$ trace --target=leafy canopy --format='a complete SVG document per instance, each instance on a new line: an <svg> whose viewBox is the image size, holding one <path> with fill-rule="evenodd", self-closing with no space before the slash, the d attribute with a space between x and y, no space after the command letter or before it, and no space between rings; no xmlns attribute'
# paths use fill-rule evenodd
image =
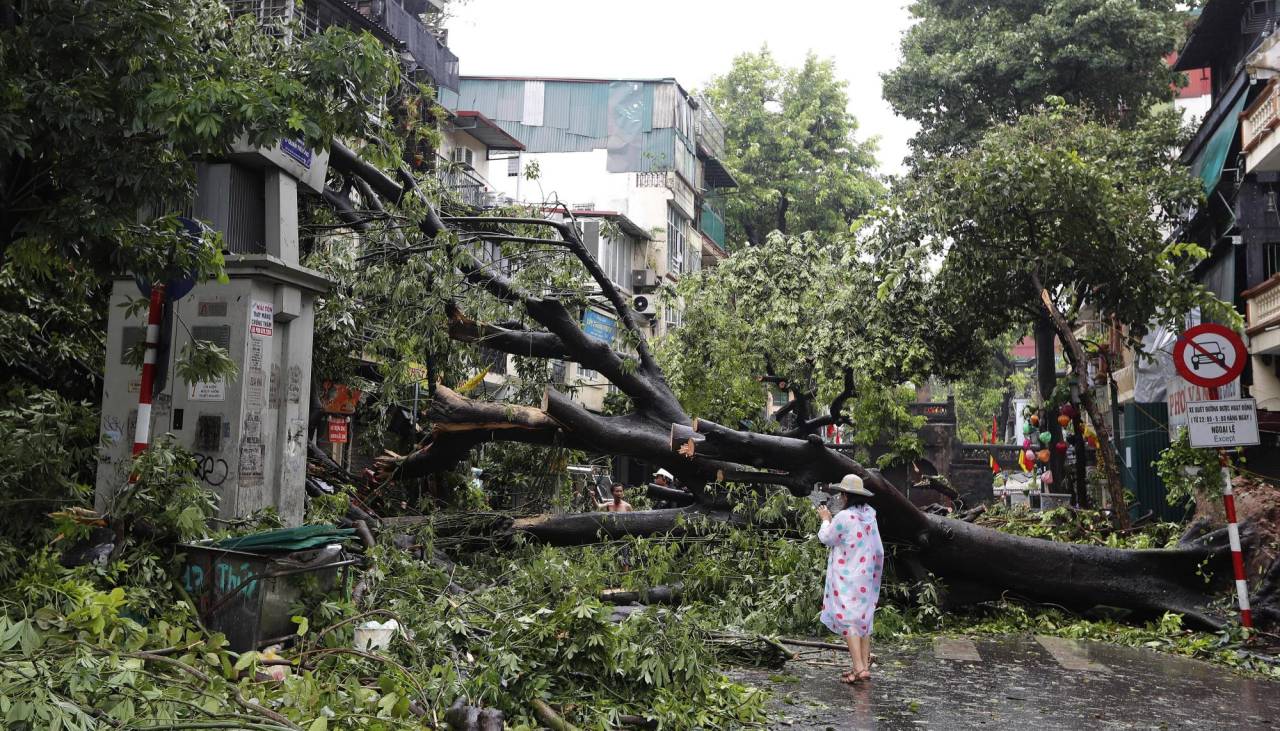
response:
<svg viewBox="0 0 1280 731"><path fill-rule="evenodd" d="M991 129L968 154L930 162L915 180L904 183L894 209L885 213L878 230L892 242L885 250L912 258L941 258L933 286L938 319L950 323L957 333L986 343L1032 324L1040 314L1039 281L1051 294L1060 310L1070 315L1083 303L1114 316L1138 339L1155 319L1172 320L1196 305L1214 307L1215 299L1200 285L1190 283L1184 275L1206 252L1192 245L1166 243L1166 232L1174 229L1181 211L1199 198L1198 185L1170 155L1179 137L1178 120L1173 113L1152 114L1139 120L1131 131L1105 124L1057 101L1011 125Z"/></svg>
<svg viewBox="0 0 1280 731"><path fill-rule="evenodd" d="M658 344L658 354L669 382L688 413L734 426L742 419L758 422L765 403L765 391L758 379L772 362L776 374L791 383L814 387L822 410L843 387L843 368L850 367L856 377L855 398L847 405L847 413L859 415L854 428L870 444L876 442L883 427L895 432L910 421L896 387L929 371L929 350L917 337L933 320L918 277L903 276L896 287L882 287L868 250L851 235L821 236L811 233L788 237L775 232L760 246L744 248L715 267L682 278L677 290L685 305L683 326L667 334Z"/></svg>
<svg viewBox="0 0 1280 731"><path fill-rule="evenodd" d="M766 46L758 52L737 56L729 73L713 79L706 93L725 128L727 164L740 186L727 201L728 246L734 250L743 244L762 245L770 232L846 232L853 221L868 210L883 189L873 173L875 142L856 140L857 122L849 107L845 83L837 78L834 62L810 54L799 68L781 67Z"/></svg>
<svg viewBox="0 0 1280 731"><path fill-rule="evenodd" d="M977 3L950 0L917 0L910 9L918 21L903 35L901 65L884 76L884 95L898 114L922 125L912 143L918 160L963 150L975 144L988 127L1009 122L1039 106L1048 95L1058 95L1071 104L1085 106L1106 121L1135 121L1153 101L1166 100L1179 77L1162 61L1165 54L1174 50L1184 17L1169 0L1049 0L1045 2L1005 0Z"/></svg>

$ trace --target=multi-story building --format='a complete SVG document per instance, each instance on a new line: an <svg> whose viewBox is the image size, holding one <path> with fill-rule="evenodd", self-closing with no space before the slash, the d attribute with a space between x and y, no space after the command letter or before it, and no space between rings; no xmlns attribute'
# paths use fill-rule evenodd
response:
<svg viewBox="0 0 1280 731"><path fill-rule="evenodd" d="M725 256L723 194L736 183L720 160L724 153L724 128L704 101L690 94L673 79L618 80L463 76L456 95L443 90L440 101L455 115L471 114L493 122L524 148L502 152L491 146L488 158L472 165L498 192L496 202L533 204L551 209L557 205L568 207L581 224L588 247L648 324L651 334L660 335L680 323L680 306L653 296L662 284L715 263ZM609 386L593 372L568 365L556 372L589 408L600 410ZM618 329L613 314L602 309L584 312L584 325L597 337L610 341Z"/></svg>
<svg viewBox="0 0 1280 731"><path fill-rule="evenodd" d="M1211 255L1195 272L1196 279L1247 316L1247 332L1251 358L1238 385L1229 390L1257 399L1263 446L1249 451L1250 468L1272 473L1280 464L1275 446L1280 438L1280 209L1277 205L1280 178L1280 79L1275 70L1280 62L1280 39L1275 32L1280 23L1280 3L1237 0L1208 0L1195 19L1175 67L1196 77L1202 69L1209 69L1210 105L1181 159L1202 182L1206 196L1204 204L1191 214L1179 237L1203 245ZM1170 393L1170 415L1172 420L1174 394Z"/></svg>

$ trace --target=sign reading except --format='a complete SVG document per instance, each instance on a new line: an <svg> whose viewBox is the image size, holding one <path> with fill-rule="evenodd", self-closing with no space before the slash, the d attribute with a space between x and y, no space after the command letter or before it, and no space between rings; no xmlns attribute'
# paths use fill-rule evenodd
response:
<svg viewBox="0 0 1280 731"><path fill-rule="evenodd" d="M273 336L273 303L267 302L252 301L250 306L249 321L250 334L268 337Z"/></svg>
<svg viewBox="0 0 1280 731"><path fill-rule="evenodd" d="M1189 402L1187 406L1187 417L1190 445L1199 448L1225 448L1256 445L1260 444L1256 407L1254 399L1237 399Z"/></svg>
<svg viewBox="0 0 1280 731"><path fill-rule="evenodd" d="M348 443L348 420L344 417L336 417L330 416L328 420L328 441L333 444Z"/></svg>
<svg viewBox="0 0 1280 731"><path fill-rule="evenodd" d="M1214 323L1202 323L1187 330L1178 338L1173 355L1174 364L1179 374L1190 383L1207 388L1216 388L1227 384L1236 379L1243 371L1248 353L1240 336L1227 327Z"/></svg>
<svg viewBox="0 0 1280 731"><path fill-rule="evenodd" d="M1187 428L1187 409L1189 404L1199 401L1210 400L1210 391L1204 387L1191 384L1176 374L1170 376L1167 380L1168 427L1171 440L1176 440L1183 429ZM1218 388L1218 399L1237 399L1241 397L1240 379L1238 378Z"/></svg>

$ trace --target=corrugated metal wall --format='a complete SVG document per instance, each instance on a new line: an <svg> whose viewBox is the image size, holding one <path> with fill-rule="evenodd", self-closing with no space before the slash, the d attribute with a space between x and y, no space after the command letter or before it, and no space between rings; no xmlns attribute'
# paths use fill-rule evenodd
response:
<svg viewBox="0 0 1280 731"><path fill-rule="evenodd" d="M1161 520L1173 521L1180 520L1185 516L1182 509L1169 506L1165 498L1166 490L1152 463L1169 444L1167 403L1130 403L1123 405L1123 434L1119 441L1123 466L1121 471L1125 488L1134 494L1136 504L1130 509L1135 518L1153 510Z"/></svg>
<svg viewBox="0 0 1280 731"><path fill-rule="evenodd" d="M495 121L501 128L524 144L528 152L580 152L607 148L608 142L609 89L616 82L602 81L580 82L558 81L533 82L495 79L462 79L458 95L441 94L441 100L447 107L458 110L475 110ZM691 142L673 132L680 110L688 108L675 82L644 82L641 94L642 116L641 134L637 138L639 163L635 172L679 170L686 179L693 180L695 163ZM524 124L526 89L530 83L541 84L543 97L542 125ZM676 139L684 149L677 152Z"/></svg>

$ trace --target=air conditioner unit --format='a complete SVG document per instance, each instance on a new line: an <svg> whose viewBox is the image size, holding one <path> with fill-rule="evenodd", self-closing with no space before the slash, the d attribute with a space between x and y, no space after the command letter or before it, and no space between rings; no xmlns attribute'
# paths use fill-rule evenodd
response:
<svg viewBox="0 0 1280 731"><path fill-rule="evenodd" d="M452 149L451 157L451 161L455 163L463 165L469 168L474 168L474 151L468 148L462 147L456 147Z"/></svg>
<svg viewBox="0 0 1280 731"><path fill-rule="evenodd" d="M658 280L656 271L649 269L638 269L632 270L631 281L631 289L636 292L648 291L657 288L658 284Z"/></svg>
<svg viewBox="0 0 1280 731"><path fill-rule="evenodd" d="M632 309L637 313L642 315L657 316L657 305L656 298L651 295L636 295L632 301Z"/></svg>

